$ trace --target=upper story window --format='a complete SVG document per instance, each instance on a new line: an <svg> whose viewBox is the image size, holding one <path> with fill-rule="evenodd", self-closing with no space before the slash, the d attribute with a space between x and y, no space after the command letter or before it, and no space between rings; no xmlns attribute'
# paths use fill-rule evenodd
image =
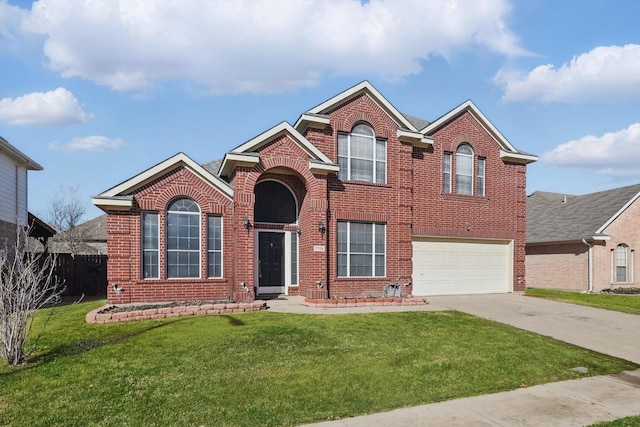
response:
<svg viewBox="0 0 640 427"><path fill-rule="evenodd" d="M443 158L443 193L452 193L454 188L456 194L485 196L486 190L486 159L482 157L475 158L473 149L469 144L463 143L456 149L455 156L450 152L445 152Z"/></svg>
<svg viewBox="0 0 640 427"><path fill-rule="evenodd" d="M386 183L386 140L382 139L376 138L373 128L368 125L363 123L359 123L354 126L350 134L338 134L338 160L339 168L338 178L342 180L347 180L362 181L382 184Z"/></svg>
<svg viewBox="0 0 640 427"><path fill-rule="evenodd" d="M200 276L200 210L196 202L190 199L183 198L174 200L170 203L167 209L167 278L196 278Z"/></svg>
<svg viewBox="0 0 640 427"><path fill-rule="evenodd" d="M473 195L473 150L469 145L463 144L458 147L455 158L456 164L455 171L456 169L456 193L458 194Z"/></svg>

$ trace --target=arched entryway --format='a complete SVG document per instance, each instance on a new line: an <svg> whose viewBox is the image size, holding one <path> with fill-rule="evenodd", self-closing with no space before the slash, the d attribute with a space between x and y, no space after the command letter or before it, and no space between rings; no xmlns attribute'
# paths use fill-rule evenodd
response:
<svg viewBox="0 0 640 427"><path fill-rule="evenodd" d="M256 288L258 295L287 293L289 287L298 285L298 261L299 234L298 219L300 208L298 198L291 186L279 180L273 179L269 179L258 182L254 189L255 198L254 215L256 246ZM303 184L296 178L293 184Z"/></svg>

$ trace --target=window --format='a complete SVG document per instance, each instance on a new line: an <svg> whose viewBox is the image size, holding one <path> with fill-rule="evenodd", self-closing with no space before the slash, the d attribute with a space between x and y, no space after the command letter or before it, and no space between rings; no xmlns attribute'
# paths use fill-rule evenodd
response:
<svg viewBox="0 0 640 427"><path fill-rule="evenodd" d="M217 278L222 277L222 217L210 215L207 219L207 271L208 277L212 277Z"/></svg>
<svg viewBox="0 0 640 427"><path fill-rule="evenodd" d="M468 144L461 144L456 151L456 163L455 167L456 171L456 193L458 194L473 195L473 150Z"/></svg>
<svg viewBox="0 0 640 427"><path fill-rule="evenodd" d="M290 233L291 239L291 266L290 264L291 272L291 285L298 285L298 236L297 231L293 231Z"/></svg>
<svg viewBox="0 0 640 427"><path fill-rule="evenodd" d="M627 282L627 246L623 244L619 244L616 249L615 262L615 282Z"/></svg>
<svg viewBox="0 0 640 427"><path fill-rule="evenodd" d="M386 224L372 223L346 222L338 222L338 234L337 238L338 254L338 276L343 277L383 277L386 275L385 268L386 251L385 247L386 231Z"/></svg>
<svg viewBox="0 0 640 427"><path fill-rule="evenodd" d="M167 278L196 278L200 276L200 211L198 205L192 200L183 198L175 200L168 206L167 213Z"/></svg>
<svg viewBox="0 0 640 427"><path fill-rule="evenodd" d="M477 196L485 196L485 165L486 161L485 158L479 157L477 165Z"/></svg>
<svg viewBox="0 0 640 427"><path fill-rule="evenodd" d="M159 278L159 217L158 213L152 212L142 212L142 248L143 252L142 259L142 274L144 279L153 278Z"/></svg>
<svg viewBox="0 0 640 427"><path fill-rule="evenodd" d="M445 152L443 156L443 193L452 193L453 189L452 180L453 170L455 170L455 194L474 195L474 173L475 171L476 185L475 194L484 197L486 194L486 158L482 157L478 157L474 168L474 152L472 147L468 143L463 143L456 149L455 156L450 152Z"/></svg>
<svg viewBox="0 0 640 427"><path fill-rule="evenodd" d="M350 180L363 181L382 184L386 183L386 140L382 139L376 139L373 129L369 126L361 123L354 126L350 134L338 134L338 159L339 169L338 178L344 180Z"/></svg>
<svg viewBox="0 0 640 427"><path fill-rule="evenodd" d="M448 152L444 152L443 169L443 193L451 193L451 161L452 155Z"/></svg>

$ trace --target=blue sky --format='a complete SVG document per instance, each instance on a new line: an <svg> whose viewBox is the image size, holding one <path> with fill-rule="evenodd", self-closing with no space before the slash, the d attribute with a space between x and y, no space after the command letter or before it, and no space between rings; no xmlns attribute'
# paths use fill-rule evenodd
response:
<svg viewBox="0 0 640 427"><path fill-rule="evenodd" d="M90 204L92 197L181 151L202 164L216 158L284 120L294 124L299 115L362 80L368 80L401 112L432 121L470 98L516 148L541 156L537 163L529 165L527 190L582 194L640 182L640 31L637 24L640 6L637 0L417 1L250 0L246 1L132 0L0 0L0 135L44 167L44 171L29 173L29 210L46 220L52 196L67 188L78 187L78 194L87 207L87 220L102 213Z"/></svg>

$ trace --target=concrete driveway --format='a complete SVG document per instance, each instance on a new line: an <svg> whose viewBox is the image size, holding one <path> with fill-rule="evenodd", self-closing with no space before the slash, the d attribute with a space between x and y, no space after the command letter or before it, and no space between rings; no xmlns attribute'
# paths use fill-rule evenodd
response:
<svg viewBox="0 0 640 427"><path fill-rule="evenodd" d="M515 293L508 294L471 295L461 296L437 296L429 297L430 304L436 307L447 308L467 313L554 338L574 345L635 362L640 364L640 316L536 298Z"/></svg>

